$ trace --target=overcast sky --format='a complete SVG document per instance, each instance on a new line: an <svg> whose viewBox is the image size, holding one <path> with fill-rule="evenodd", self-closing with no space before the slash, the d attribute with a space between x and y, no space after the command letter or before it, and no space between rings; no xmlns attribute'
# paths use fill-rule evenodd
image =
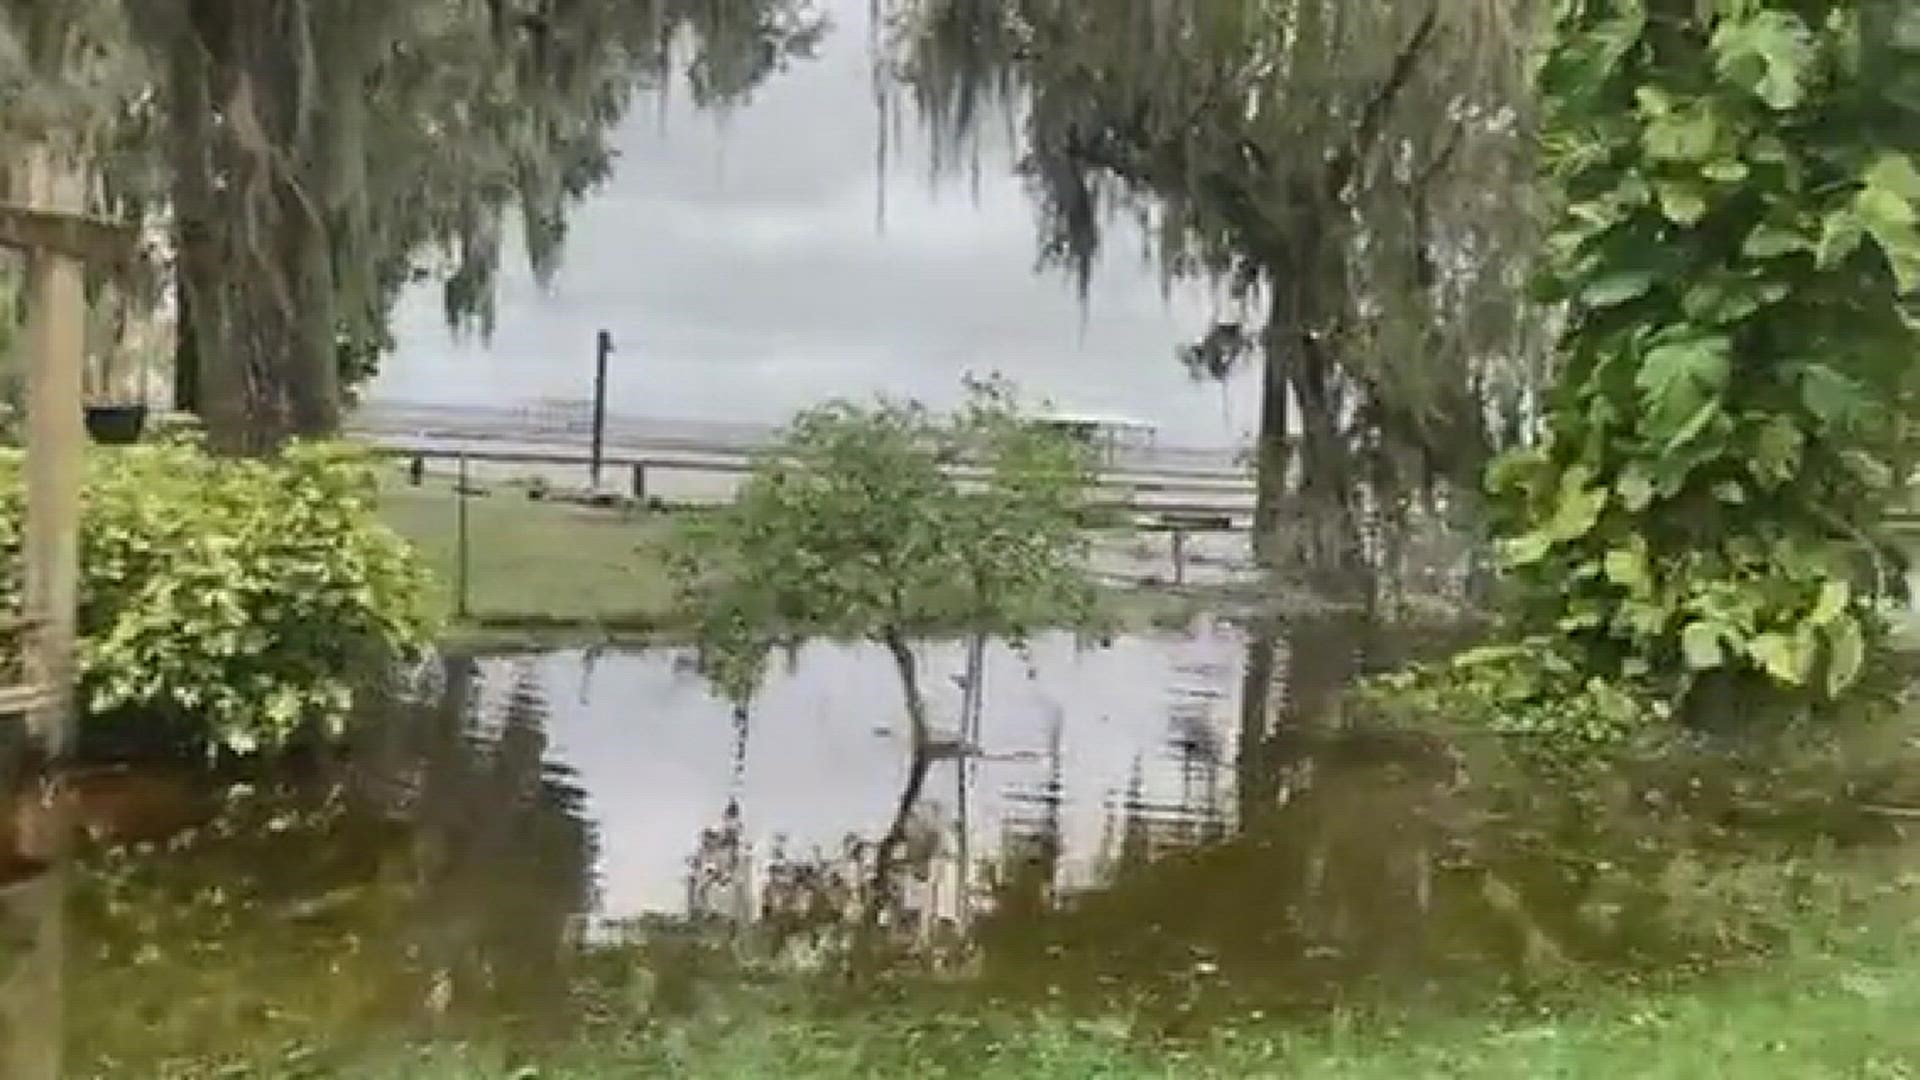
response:
<svg viewBox="0 0 1920 1080"><path fill-rule="evenodd" d="M987 151L976 193L964 180L930 183L920 143L899 148L889 176L885 228L876 223L875 111L870 98L865 0L825 0L835 26L817 60L799 63L722 123L675 102L639 101L618 136L621 158L611 183L574 212L563 271L548 292L537 288L514 251L500 290L498 330L490 343L453 340L441 321L437 290L415 290L397 316L398 349L371 392L376 400L473 404L588 395L594 332L604 326L618 343L608 393L615 412L668 419L773 421L816 399L883 392L942 404L955 396L964 373L998 371L1065 409L1129 414L1159 424L1164 442L1206 446L1231 442L1256 422L1256 403L1246 379L1227 388L1193 382L1172 356L1175 346L1204 332L1211 308L1202 294L1184 289L1166 297L1132 230L1116 227L1084 310L1065 274L1035 272L1034 212L1004 148Z"/></svg>

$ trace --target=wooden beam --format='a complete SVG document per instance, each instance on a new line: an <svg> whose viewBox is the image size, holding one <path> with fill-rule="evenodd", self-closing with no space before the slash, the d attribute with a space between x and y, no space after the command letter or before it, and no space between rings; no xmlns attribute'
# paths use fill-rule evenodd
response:
<svg viewBox="0 0 1920 1080"><path fill-rule="evenodd" d="M66 212L0 203L0 246L31 252L50 252L92 265L110 268L122 266L132 261L138 250L138 233L133 227Z"/></svg>
<svg viewBox="0 0 1920 1080"><path fill-rule="evenodd" d="M65 248L40 248L33 253L28 281L26 523L23 548L26 616L39 621L36 675L60 689L63 706L71 688L78 577L78 538L82 457L86 442L82 393L86 300L82 257ZM67 751L71 735L71 720L65 707L46 710L32 718L45 750L55 760ZM55 206L77 206L81 195L76 177L50 172L47 201ZM40 217L54 221L57 211Z"/></svg>
<svg viewBox="0 0 1920 1080"><path fill-rule="evenodd" d="M24 241L29 250L27 357L26 507L23 550L25 616L39 624L29 634L28 683L9 705L31 706L26 718L39 743L44 772L37 787L47 826L28 853L46 867L34 880L10 892L8 915L30 933L0 1011L10 1037L0 1041L0 1075L21 1080L55 1080L63 1073L64 897L71 823L58 772L71 747L81 473L85 439L82 392L86 306L84 272L87 257L131 255L133 234L82 218L85 186L75 165L41 146L28 158L27 197L45 210L8 209L0 213L0 231L8 241Z"/></svg>

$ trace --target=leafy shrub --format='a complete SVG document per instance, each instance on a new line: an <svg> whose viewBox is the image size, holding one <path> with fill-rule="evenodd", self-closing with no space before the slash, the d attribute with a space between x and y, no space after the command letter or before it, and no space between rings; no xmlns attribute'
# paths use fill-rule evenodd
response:
<svg viewBox="0 0 1920 1080"><path fill-rule="evenodd" d="M422 571L404 542L375 519L376 480L370 462L354 449L324 445L296 447L274 462L212 458L188 441L95 451L88 461L83 502L78 660L80 704L91 713L129 712L191 719L209 744L244 754L282 745L307 723L335 732L352 706L356 684L417 651L428 633ZM0 583L0 603L17 609L21 594L19 553L24 505L20 454L0 456L0 548L9 556Z"/></svg>
<svg viewBox="0 0 1920 1080"><path fill-rule="evenodd" d="M1357 688L1357 703L1388 718L1427 728L1437 721L1454 730L1489 733L1581 752L1615 750L1665 726L1670 707L1632 683L1588 674L1553 641L1536 638L1472 648L1441 664L1421 666L1371 679Z"/></svg>
<svg viewBox="0 0 1920 1080"><path fill-rule="evenodd" d="M1670 700L1688 723L1749 721L1772 712L1796 715L1855 692L1886 632L1878 617L1883 594L1900 589L1898 549L1880 522L1915 457L1920 334L1911 306L1920 285L1920 104L1913 92L1920 52L1895 3L1771 0L1704 5L1688 0L1598 0L1556 6L1556 32L1540 73L1546 176L1561 211L1541 269L1545 299L1566 306L1557 388L1546 403L1544 442L1492 471L1507 557L1526 593L1528 628L1563 636L1586 671L1633 681Z"/></svg>

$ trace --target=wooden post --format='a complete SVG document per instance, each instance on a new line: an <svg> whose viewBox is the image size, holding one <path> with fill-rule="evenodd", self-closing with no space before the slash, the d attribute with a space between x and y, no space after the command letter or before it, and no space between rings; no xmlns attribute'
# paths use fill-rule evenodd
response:
<svg viewBox="0 0 1920 1080"><path fill-rule="evenodd" d="M646 509L647 489L646 466L642 463L636 462L631 465L631 495L636 505L641 509Z"/></svg>
<svg viewBox="0 0 1920 1080"><path fill-rule="evenodd" d="M470 560L468 503L469 483L468 457L463 453L459 456L456 489L457 511L456 594L456 616L465 619L470 613Z"/></svg>
<svg viewBox="0 0 1920 1080"><path fill-rule="evenodd" d="M591 486L597 491L600 485L603 454L606 410L606 388L608 359L614 348L610 331L599 330L596 341L596 361L592 411L592 421L590 479Z"/></svg>
<svg viewBox="0 0 1920 1080"><path fill-rule="evenodd" d="M77 601L80 492L85 433L82 404L85 316L84 267L78 254L43 247L31 255L28 309L27 441L24 606L29 617L37 620L37 672L55 691L48 704L31 719L33 730L52 760L64 756L70 744L71 670ZM50 164L43 162L46 205L78 211L82 204L78 178L53 176Z"/></svg>
<svg viewBox="0 0 1920 1080"><path fill-rule="evenodd" d="M6 884L0 915L30 943L13 955L0 1004L0 1075L25 1080L52 1080L60 1075L64 1037L63 990L65 864L69 847L66 801L59 793L59 771L73 744L72 700L80 503L85 433L82 405L86 305L84 273L86 261L119 262L132 252L132 233L85 220L83 181L71 165L42 146L29 155L25 171L27 206L0 205L0 244L28 252L26 521L23 529L25 658L23 676L38 687L26 718L42 761L37 813L43 825L17 854L45 868L34 877Z"/></svg>
<svg viewBox="0 0 1920 1080"><path fill-rule="evenodd" d="M1185 554L1186 534L1183 528L1176 526L1170 530L1171 542L1171 553L1175 587L1184 587L1186 562Z"/></svg>

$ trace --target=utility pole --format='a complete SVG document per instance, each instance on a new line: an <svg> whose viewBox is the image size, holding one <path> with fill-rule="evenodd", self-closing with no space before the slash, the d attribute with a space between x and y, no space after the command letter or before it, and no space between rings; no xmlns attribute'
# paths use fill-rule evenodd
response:
<svg viewBox="0 0 1920 1080"><path fill-rule="evenodd" d="M596 491L599 487L601 478L606 412L606 388L608 359L614 350L612 337L609 331L602 329L597 335L596 361L593 402L590 483Z"/></svg>

